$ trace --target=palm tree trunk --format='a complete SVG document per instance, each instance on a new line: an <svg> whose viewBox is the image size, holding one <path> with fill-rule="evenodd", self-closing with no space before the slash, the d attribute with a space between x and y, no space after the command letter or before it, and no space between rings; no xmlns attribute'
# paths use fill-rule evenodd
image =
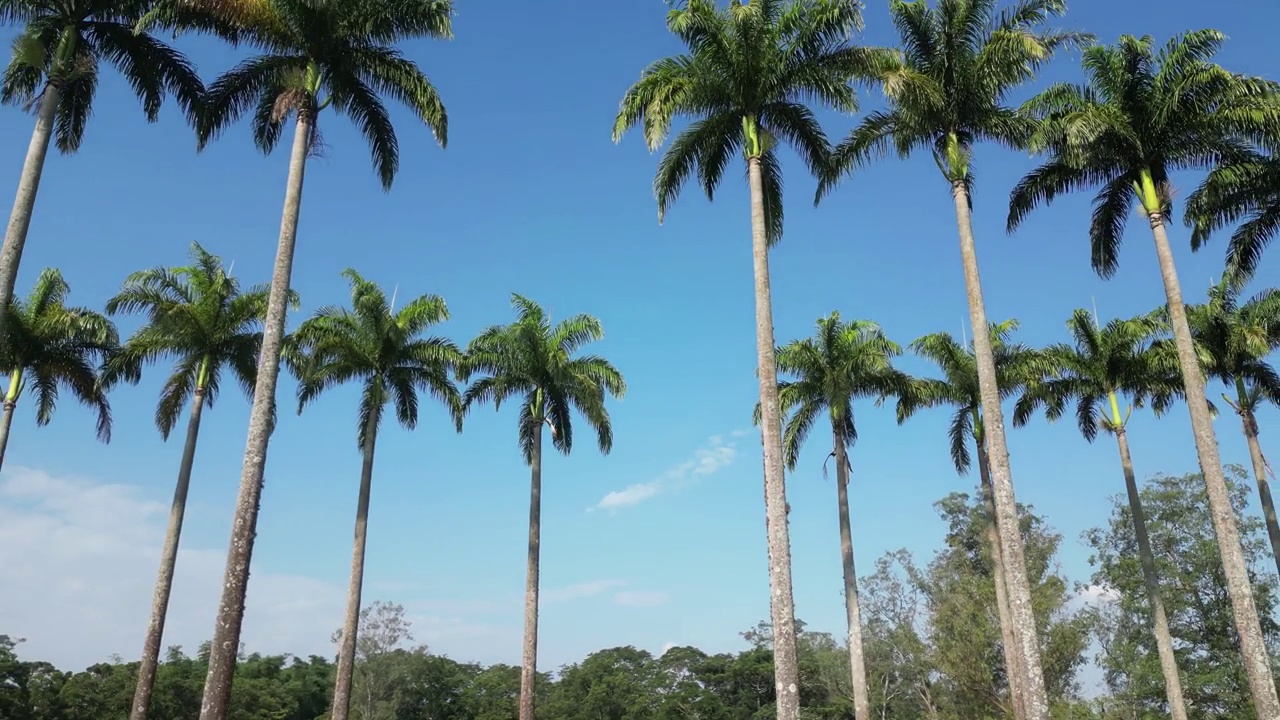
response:
<svg viewBox="0 0 1280 720"><path fill-rule="evenodd" d="M748 159L756 313L756 332L762 425L767 540L771 597L771 618L773 631L777 720L799 720L798 671L788 516L781 439L781 427L768 258L768 247L764 208L762 170L758 156Z"/></svg>
<svg viewBox="0 0 1280 720"><path fill-rule="evenodd" d="M970 212L968 191L963 181L953 183L953 194L956 210L970 319L974 335L974 345L990 474L996 512L996 523L1003 555L1011 619L1017 629L1015 636L1021 651L1018 669L1024 696L1025 720L1049 720L1049 711L1018 515L1012 480L990 335L982 293Z"/></svg>
<svg viewBox="0 0 1280 720"><path fill-rule="evenodd" d="M1173 256L1169 245L1162 214L1156 212L1149 215L1181 369L1198 457L1207 492L1211 514L1221 556L1247 676L1258 720L1280 720L1280 705L1271 671L1270 659L1264 641L1250 581L1205 394L1205 381L1194 349Z"/></svg>
<svg viewBox="0 0 1280 720"><path fill-rule="evenodd" d="M9 386L3 401L3 415L0 419L0 467L2 467L6 453L14 411L22 383L23 369L19 367L11 371Z"/></svg>
<svg viewBox="0 0 1280 720"><path fill-rule="evenodd" d="M0 252L0 338L4 338L5 328L23 251L53 130L60 91L56 83L48 83L43 92L38 108L36 123L24 162L11 215Z"/></svg>
<svg viewBox="0 0 1280 720"><path fill-rule="evenodd" d="M1260 447L1258 425L1252 409L1247 403L1247 394L1243 387L1243 381L1237 377L1238 393L1238 412L1241 418L1253 468L1271 546L1278 573L1280 573L1280 523L1277 518L1274 501L1269 487L1267 463Z"/></svg>
<svg viewBox="0 0 1280 720"><path fill-rule="evenodd" d="M275 418L275 397L286 316L307 152L314 118L308 112L299 112L296 124L278 246L274 265L239 491L228 553L221 600L215 623L199 720L227 720L232 678L238 653L251 560L268 446Z"/></svg>
<svg viewBox="0 0 1280 720"><path fill-rule="evenodd" d="M541 452L541 443L543 422L537 419L533 431L532 454L530 460L531 477L524 626L524 630L519 707L519 720L533 720L535 699L540 568Z"/></svg>
<svg viewBox="0 0 1280 720"><path fill-rule="evenodd" d="M372 412L366 426L366 440L364 444L362 469L354 534L353 553L347 603L336 673L336 681L332 707L332 720L347 720L349 714L363 580L371 486L378 419L378 412Z"/></svg>
<svg viewBox="0 0 1280 720"><path fill-rule="evenodd" d="M1165 682L1171 720L1187 720L1187 714L1168 620L1161 596L1158 577L1148 535L1146 521L1134 472L1125 428L1116 424L1116 436L1139 553L1148 598L1151 609L1159 659ZM1118 417L1119 411L1113 395L1112 399L1113 417Z"/></svg>
<svg viewBox="0 0 1280 720"><path fill-rule="evenodd" d="M177 479L165 541L162 552L158 577L154 592L150 618L144 642L130 720L145 720L149 708L155 681L168 606L172 589L180 540L205 396L205 390L198 386L194 391L184 447Z"/></svg>
<svg viewBox="0 0 1280 720"><path fill-rule="evenodd" d="M987 534L991 549L997 611L1001 627L1003 651L1012 709L1015 720L1025 720L1025 703L1020 666L1016 626L1013 621L1009 606L1005 568L997 526L994 493L991 483L988 460L983 440L976 441L980 480L988 521Z"/></svg>
<svg viewBox="0 0 1280 720"><path fill-rule="evenodd" d="M848 628L848 642L855 715L855 720L870 720L871 713L860 618L860 609L851 528L848 496L849 466L845 446L839 432L833 427L834 452L837 463L838 510L845 599Z"/></svg>

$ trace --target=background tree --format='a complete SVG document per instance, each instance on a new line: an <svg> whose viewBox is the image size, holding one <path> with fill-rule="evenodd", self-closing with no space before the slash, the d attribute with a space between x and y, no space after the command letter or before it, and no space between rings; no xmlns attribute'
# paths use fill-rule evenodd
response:
<svg viewBox="0 0 1280 720"><path fill-rule="evenodd" d="M1196 474L1173 476L1158 474L1145 482L1141 494L1158 573L1170 591L1164 598L1173 635L1179 640L1179 663L1183 673L1186 698L1193 717L1207 719L1259 718L1251 704L1249 684L1239 652L1240 639L1233 622L1233 612L1202 478ZM1116 495L1108 522L1084 533L1083 538L1092 551L1093 576L1090 592L1105 601L1098 609L1097 638L1100 650L1096 658L1117 717L1139 717L1163 713L1166 699L1159 659L1152 647L1150 608L1143 593L1144 580L1137 552L1129 502ZM1231 500L1240 531L1252 589L1267 645L1274 649L1280 641L1280 628L1275 624L1276 590L1275 577L1262 571L1267 547L1261 522L1247 514L1247 475L1242 467L1229 467Z"/></svg>
<svg viewBox="0 0 1280 720"><path fill-rule="evenodd" d="M777 366L780 371L796 379L779 381L780 408L786 421L783 449L788 469L794 471L801 448L810 431L824 413L831 427L833 448L827 457L835 459L837 481L839 526L847 622L847 638L855 715L860 720L871 718L871 707L868 693L848 497L848 486L851 467L846 451L858 440L852 402L857 398L877 397L907 393L908 376L892 367L892 359L902 353L901 347L887 338L876 324L861 319L843 323L838 312L819 319L815 336L795 341L777 350ZM756 420L760 420L760 409L757 405Z"/></svg>
<svg viewBox="0 0 1280 720"><path fill-rule="evenodd" d="M382 289L349 268L342 273L351 283L351 309L324 306L297 328L288 347L288 361L299 377L298 412L327 390L350 381L362 381L357 438L362 460L346 616L341 636L332 713L333 720L346 720L349 712L363 581L372 475L378 430L385 405L394 404L397 421L408 430L416 428L418 420L418 392L426 392L445 405L461 432L461 397L451 377L463 357L452 341L437 337L423 337L423 333L449 316L444 299L434 295L420 296L395 312Z"/></svg>
<svg viewBox="0 0 1280 720"><path fill-rule="evenodd" d="M1094 441L1099 427L1116 438L1134 532L1168 702L1167 710L1174 720L1188 718L1174 646L1130 452L1126 427L1134 407L1141 407L1149 396L1154 398L1157 414L1166 410L1169 400L1183 393L1175 356L1156 342L1165 330L1160 311L1131 319L1115 319L1103 328L1087 310L1077 309L1066 324L1075 344L1056 344L1046 349L1044 354L1051 365L1048 376L1030 385L1015 409L1014 426L1024 425L1041 406L1050 422L1061 418L1070 403L1075 405L1078 428L1088 442ZM1121 411L1119 395L1126 395L1132 402L1126 412Z"/></svg>
<svg viewBox="0 0 1280 720"><path fill-rule="evenodd" d="M780 141L794 149L813 173L825 165L829 144L810 106L810 102L845 113L857 109L852 79L869 75L889 58L887 52L850 45L852 35L862 27L861 6L856 0L761 0L745 3L735 0L726 8L718 8L714 0L686 0L668 12L667 27L686 47L687 53L653 62L623 97L612 134L616 143L628 129L641 124L647 148L655 152L665 141L673 118L687 118L693 122L667 147L654 180L660 223L690 176L697 175L710 200L734 154L743 154L749 188L756 315L757 372L760 396L767 534L772 617L780 639L776 651L778 720L797 720L799 708L790 550L768 257L769 248L781 239L783 227L782 172L777 147Z"/></svg>
<svg viewBox="0 0 1280 720"><path fill-rule="evenodd" d="M145 314L147 321L108 362L103 380L107 386L121 379L135 384L140 380L143 366L164 359L174 360L174 370L164 383L154 418L162 438L167 440L187 402L191 404L183 450L170 513L130 717L134 720L146 719L159 660L203 408L212 407L218 395L224 370L229 370L245 392L251 394L254 387L268 293L264 285L241 293L239 283L226 272L220 260L195 242L191 245L191 265L173 268L159 267L136 272L126 278L122 290L106 303L107 314Z"/></svg>
<svg viewBox="0 0 1280 720"><path fill-rule="evenodd" d="M1212 234L1230 225L1238 224L1231 236L1227 250L1227 272L1243 282L1252 277L1267 246L1280 230L1280 158L1253 153L1248 153L1213 168L1203 182L1186 198L1185 223L1193 228L1191 243L1194 251L1208 242Z"/></svg>
<svg viewBox="0 0 1280 720"><path fill-rule="evenodd" d="M1006 576L1006 563L996 525L995 491L992 485L983 420L983 407L974 345L959 342L948 333L934 333L917 339L909 347L914 353L936 365L943 377L913 379L907 387L907 392L898 394L897 413L899 425L923 408L946 407L955 408L948 430L951 457L958 474L966 475L971 467L970 441L977 455L981 491L990 522L985 525L990 545L994 591L1002 634L1002 643L1011 707L1016 718L1025 718L1026 714L1017 636L1019 629L1010 609ZM1012 334L1020 325L1015 318L990 324L988 329L1001 401L1021 392L1027 384L1042 376L1047 366L1042 354L1030 346L1012 341Z"/></svg>
<svg viewBox="0 0 1280 720"><path fill-rule="evenodd" d="M230 14L245 3L191 3L187 0L163 0L144 22L214 32L260 51L212 82L204 99L197 131L200 149L251 109L254 143L266 154L276 147L288 118L294 116L294 132L279 240L273 268L259 369L251 412L239 493L200 720L225 720L240 633L280 364L306 160L317 139L319 112L331 106L355 122L369 144L375 169L385 189L389 189L398 169L399 155L396 133L380 94L390 95L405 104L432 132L442 147L446 142L447 116L436 90L416 64L403 56L394 43L420 37L451 38L452 0L389 4L366 0L343 0L318 6L305 0L268 0L252 4L252 12Z"/></svg>
<svg viewBox="0 0 1280 720"><path fill-rule="evenodd" d="M583 314L572 316L553 326L548 315L537 303L515 293L511 299L518 318L510 325L489 327L469 344L462 370L462 380L478 375L464 393L465 407L491 402L497 410L508 399L516 398L521 403L517 435L522 454L531 471L531 489L519 720L533 720L535 693L540 558L542 433L544 425L550 429L553 447L568 456L573 442L572 411L576 409L595 432L601 453L609 453L613 442L612 426L605 403L607 394L621 400L627 390L623 377L610 362L596 355L575 355L585 344L603 339L603 327L596 318Z"/></svg>
<svg viewBox="0 0 1280 720"><path fill-rule="evenodd" d="M149 122L157 121L164 96L172 93L183 111L193 122L204 88L193 66L182 54L146 33L134 33L134 24L150 5L150 0L74 0L56 3L40 0L6 0L0 4L0 25L21 24L22 30L14 42L12 56L0 82L0 102L36 108L36 122L20 176L16 195L0 252L0 338L3 334L50 141L56 134L59 150L69 154L79 149L95 97L100 66L104 61L114 66L130 82Z"/></svg>
<svg viewBox="0 0 1280 720"><path fill-rule="evenodd" d="M1261 449L1256 412L1264 402L1280 403L1280 377L1266 359L1280 344L1280 291L1268 289L1241 303L1239 275L1233 278L1230 272L1211 290L1205 304L1187 306L1188 321L1207 375L1224 383L1235 395L1222 394L1223 399L1240 417L1260 498L1273 557L1280 573L1280 528L1268 478L1270 467Z"/></svg>
<svg viewBox="0 0 1280 720"><path fill-rule="evenodd" d="M1172 210L1171 171L1205 168L1219 161L1241 158L1246 147L1280 127L1280 103L1276 83L1227 71L1211 61L1226 36L1214 30L1199 30L1172 38L1158 51L1150 37L1123 36L1115 46L1093 46L1084 52L1085 85L1055 84L1028 103L1027 111L1040 122L1029 147L1050 157L1020 181L1011 193L1008 228L1012 232L1032 209L1068 191L1098 186L1090 232L1093 268L1105 279L1117 270L1119 247L1136 199L1152 231L1200 465L1203 470L1257 710L1261 718L1280 717L1280 705L1245 566L1205 392L1205 382L1195 350L1165 224Z"/></svg>
<svg viewBox="0 0 1280 720"><path fill-rule="evenodd" d="M985 425L989 465L1008 588L1011 619L1020 629L1013 636L1023 656L1013 671L1019 673L1026 720L1049 719L1039 650L1034 643L1034 617L1019 533L1000 396L971 223L972 149L977 142L990 141L1020 149L1028 134L1027 124L1004 103L1009 92L1028 81L1059 49L1083 42L1087 37L1078 33L1041 30L1044 22L1066 10L1064 0L1022 0L997 14L997 0L939 0L934 9L922 2L890 1L890 14L901 40L902 57L882 70L878 78L890 103L886 109L869 113L835 151L818 187L818 200L832 188L839 178L894 150L904 158L917 151L929 149L951 190L954 202Z"/></svg>
<svg viewBox="0 0 1280 720"><path fill-rule="evenodd" d="M9 310L10 322L5 326L4 345L0 350L0 367L9 377L0 424L0 465L5 458L14 411L25 388L30 384L36 404L36 424L45 426L52 419L61 388L69 391L76 400L97 412L97 436L104 442L109 442L111 435L111 411L104 387L99 381L98 368L119 346L118 332L114 324L101 314L83 307L68 307L66 301L70 288L57 269L48 268L41 272L28 298L11 300Z"/></svg>

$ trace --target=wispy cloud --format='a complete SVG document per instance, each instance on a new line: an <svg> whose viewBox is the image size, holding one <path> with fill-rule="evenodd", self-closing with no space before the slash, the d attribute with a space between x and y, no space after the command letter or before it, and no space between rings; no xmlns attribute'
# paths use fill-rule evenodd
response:
<svg viewBox="0 0 1280 720"><path fill-rule="evenodd" d="M633 590L627 590L616 593L613 597L614 604L626 607L651 607L666 604L670 599L670 595L664 592Z"/></svg>
<svg viewBox="0 0 1280 720"><path fill-rule="evenodd" d="M541 602L553 603L601 595L613 589L622 587L627 584L625 580L615 579L599 579L547 590L540 592Z"/></svg>
<svg viewBox="0 0 1280 720"><path fill-rule="evenodd" d="M596 504L587 510L608 510L613 511L638 504L677 487L682 484L711 476L734 462L737 452L737 439L750 432L744 429L731 432L727 438L723 435L714 435L688 459L669 469L656 479L646 482L631 485L621 490L609 492Z"/></svg>

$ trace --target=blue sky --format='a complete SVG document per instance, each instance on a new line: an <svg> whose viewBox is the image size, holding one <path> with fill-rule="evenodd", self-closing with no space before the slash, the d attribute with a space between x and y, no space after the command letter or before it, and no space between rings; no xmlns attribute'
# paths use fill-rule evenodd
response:
<svg viewBox="0 0 1280 720"><path fill-rule="evenodd" d="M749 423L756 392L749 228L744 184L732 170L713 204L692 186L659 227L650 185L657 160L634 134L615 147L608 136L620 96L649 61L680 51L665 29L663 2L461 3L452 42L405 45L436 83L450 111L450 144L444 152L396 106L402 166L391 194L381 191L364 145L345 117L322 115L325 155L308 166L294 280L306 314L349 297L341 269L351 266L405 298L430 291L445 297L454 316L438 330L461 342L510 317L509 292L528 294L560 316L586 311L602 319L607 338L595 346L627 375L628 397L613 405L614 453L602 458L583 433L572 458L549 457L545 467L541 665L551 669L601 647L630 643L658 652L667 642L723 650L739 647L737 633L768 614L758 436ZM0 491L7 547L21 549L7 579L31 589L0 613L0 630L29 638L28 652L72 665L137 654L180 446L161 442L150 419L164 370L157 367L141 384L113 395L116 433L109 447L95 442L89 414L66 403L49 428L36 429L30 407L19 408ZM267 280L276 243L287 157L258 155L243 123L200 154L174 106L149 126L121 78L106 72L82 151L49 158L18 286L24 294L42 267L60 267L76 302L100 307L131 270L183 263L192 240L225 257L246 284ZM365 598L402 602L415 620L419 639L458 659L518 662L528 478L516 445L514 410L479 409L459 437L436 406L426 403L418 431L384 430L377 452ZM809 206L814 184L797 162L787 162L787 234L771 259L778 341L809 335L815 319L832 311L877 321L902 345L927 332L968 330L951 198L930 157L886 161L847 182L816 211ZM340 621L358 471L354 388L335 391L295 418L288 377L279 395L283 418L271 444L244 639L252 650L328 653L328 635ZM1070 197L1035 215L1012 238L1003 232L1007 189L1033 162L1022 154L984 146L978 150L974 217L989 317L1021 319L1020 339L1037 345L1064 339L1069 312L1095 302L1104 319L1147 311L1164 300L1149 234L1132 222L1117 276L1105 283L1088 266L1087 196ZM863 573L883 552L905 546L925 558L943 537L931 503L948 492L972 488L949 465L945 412L925 414L899 429L890 411L858 407L859 442L852 454L855 547ZM169 640L192 647L210 633L245 438L247 403L228 390L202 427ZM1090 571L1078 534L1102 521L1121 482L1112 443L1085 444L1071 422L1010 431L1016 491L1063 533L1062 568L1075 581ZM1276 77L1280 56L1271 37L1280 9L1264 3L1106 3L1080 0L1062 22L1111 42L1121 33L1169 34L1189 28L1216 26L1231 37L1219 60L1233 70ZM789 481L797 614L816 628L840 632L843 618L833 483L820 476L826 449L819 433ZM1130 427L1137 472L1188 473L1197 467L1184 407L1159 421L1138 413ZM1193 255L1181 226L1171 229L1186 295L1197 299L1219 272L1223 242ZM13 107L0 111L0 164L14 187L33 119ZM237 61L234 53L206 40L181 40L208 80ZM866 11L867 44L893 43L885 2L873 0ZM1234 416L1217 422L1224 461L1248 462ZM591 511L606 495L639 485L652 489L641 503ZM1064 56L1044 74L1047 79L1077 78L1078 56ZM1264 448L1274 446L1279 412L1262 414ZM826 115L825 128L838 139L855 119ZM1274 256L1259 271L1260 282L1274 281ZM929 366L907 356L901 367L922 374ZM1197 178L1179 177L1178 192L1189 193Z"/></svg>

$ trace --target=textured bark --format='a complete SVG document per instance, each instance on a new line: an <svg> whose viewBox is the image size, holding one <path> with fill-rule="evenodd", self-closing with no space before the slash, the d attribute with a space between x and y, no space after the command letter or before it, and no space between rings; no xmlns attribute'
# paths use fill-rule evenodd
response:
<svg viewBox="0 0 1280 720"><path fill-rule="evenodd" d="M1158 576L1147 530L1146 520L1132 463L1126 432L1121 426L1116 432L1116 436L1139 553L1148 600L1152 611L1153 626L1161 668L1164 678L1171 720L1187 720L1187 713L1167 616L1162 600Z"/></svg>
<svg viewBox="0 0 1280 720"><path fill-rule="evenodd" d="M988 517L987 537L991 546L994 583L998 616L1001 627L1003 651L1012 709L1015 720L1025 720L1024 695L1022 688L1017 635L1009 605L1004 563L996 521L996 512L987 456L983 441L979 439L976 443L980 479L984 503Z"/></svg>
<svg viewBox="0 0 1280 720"><path fill-rule="evenodd" d="M833 427L834 452L837 465L838 508L845 601L846 606L851 675L855 714L855 720L870 720L871 716L860 616L860 610L851 527L848 495L849 465L845 446L838 430Z"/></svg>
<svg viewBox="0 0 1280 720"><path fill-rule="evenodd" d="M296 122L279 239L272 277L239 491L228 552L222 595L215 623L199 720L227 720L231 686L239 646L252 553L272 423L293 262L308 146L312 130L312 117L301 112Z"/></svg>
<svg viewBox="0 0 1280 720"><path fill-rule="evenodd" d="M185 442L158 573L149 622L144 642L136 687L129 720L145 720L149 710L162 643L165 623L173 583L180 540L205 396L205 389L197 388L193 394Z"/></svg>
<svg viewBox="0 0 1280 720"><path fill-rule="evenodd" d="M1049 720L1049 710L1018 515L1011 474L992 346L982 293L974 239L972 231L968 191L962 182L953 183L953 190L970 318L974 336L974 345L990 474L996 512L996 523L1001 542L1010 612L1021 657L1017 668L1024 697L1025 720Z"/></svg>
<svg viewBox="0 0 1280 720"><path fill-rule="evenodd" d="M347 602L336 671L336 679L332 707L332 720L347 720L349 713L360 609L366 550L368 519L377 429L377 412L371 414L366 426L366 441L362 449L363 459L353 543L353 552Z"/></svg>
<svg viewBox="0 0 1280 720"><path fill-rule="evenodd" d="M1280 573L1280 523L1277 518L1274 501L1269 487L1267 463L1260 447L1258 426L1252 410L1247 408L1244 394L1241 392L1239 409L1256 481L1271 546L1278 573Z"/></svg>
<svg viewBox="0 0 1280 720"><path fill-rule="evenodd" d="M0 339L4 338L10 303L12 299L20 262L34 209L43 169L52 135L60 92L57 84L51 83L46 85L38 107L36 123L24 162L13 206L0 253Z"/></svg>
<svg viewBox="0 0 1280 720"><path fill-rule="evenodd" d="M530 461L531 478L524 625L524 630L519 707L519 720L533 720L535 705L540 563L541 465L542 449L541 445L543 422L535 418L533 449Z"/></svg>
<svg viewBox="0 0 1280 720"><path fill-rule="evenodd" d="M748 165L752 228L752 247L756 308L756 335L758 359L758 376L762 414L762 439L764 463L764 488L774 650L777 720L799 720L798 669L787 506L781 436L781 425L768 259L768 247L764 208L762 171L759 158L750 158Z"/></svg>
<svg viewBox="0 0 1280 720"><path fill-rule="evenodd" d="M1193 434L1228 588L1249 686L1258 720L1280 720L1280 705L1271 671L1270 659L1264 641L1233 510L1228 491L1205 393L1205 380L1196 355L1183 301L1175 264L1161 214L1152 212L1149 217L1164 287L1190 414Z"/></svg>

